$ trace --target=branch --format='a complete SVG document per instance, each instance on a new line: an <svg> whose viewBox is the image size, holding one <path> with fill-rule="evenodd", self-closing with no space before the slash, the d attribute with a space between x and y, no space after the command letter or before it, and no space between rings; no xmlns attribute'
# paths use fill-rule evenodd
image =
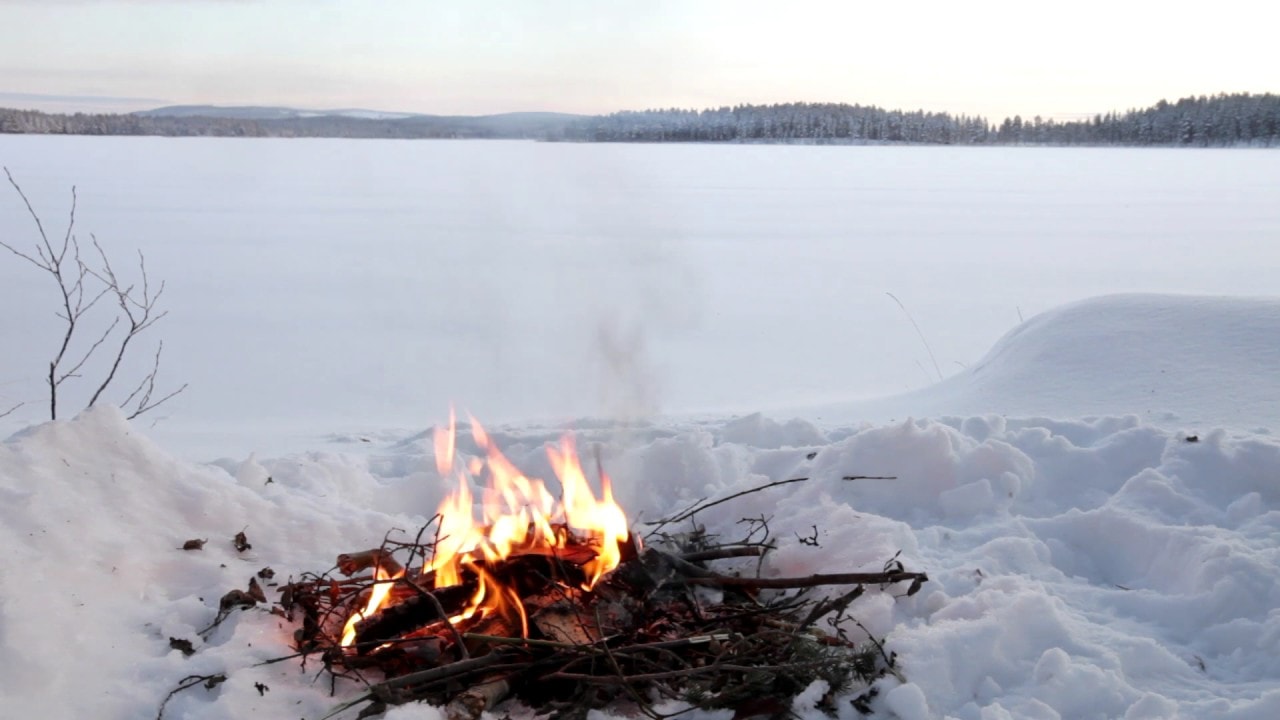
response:
<svg viewBox="0 0 1280 720"><path fill-rule="evenodd" d="M163 341L160 341L155 354L152 369L121 404L122 407L127 407L141 390L142 396L133 412L127 416L127 419L133 419L148 411L157 407L185 390L189 384L185 383L177 389L153 402L151 398L154 391L155 382L160 362L160 358L163 347Z"/></svg>
<svg viewBox="0 0 1280 720"><path fill-rule="evenodd" d="M725 576L712 573L706 575L683 578L682 582L688 584L727 587L739 587L757 589L788 589L816 587L826 585L870 584L890 584L910 580L914 585L927 581L927 574L920 572L893 571L881 572L826 574L816 574L804 577L758 578Z"/></svg>
<svg viewBox="0 0 1280 720"><path fill-rule="evenodd" d="M212 689L227 680L227 675L221 674L217 674L204 676L192 675L183 678L175 688L168 693L161 703L156 716L156 720L162 720L165 708L174 695L197 685L203 684L208 689Z"/></svg>
<svg viewBox="0 0 1280 720"><path fill-rule="evenodd" d="M62 306L55 314L65 324L61 340L48 366L49 408L51 419L58 419L59 389L67 379L81 377L81 371L106 343L123 318L118 316L80 353L67 357L83 318L108 292L114 296L120 311L128 326L116 349L108 371L85 406L92 407L112 383L135 336L163 318L168 312L156 312L156 306L164 291L164 282L152 293L143 253L137 252L142 287L122 286L105 252L94 236L90 236L102 267L97 270L84 262L74 231L78 201L76 190L73 186L66 231L60 245L55 246L30 200L6 166L5 177L21 199L39 234L34 253L21 250L6 241L0 241L0 247L51 275L58 285ZM186 385L153 401L162 345L156 351L151 371L145 375L124 403L126 407L137 398L137 404L129 418L133 418L156 407L185 390ZM91 276L102 282L103 287L87 299L85 280Z"/></svg>
<svg viewBox="0 0 1280 720"><path fill-rule="evenodd" d="M102 271L87 270L105 284L116 297L118 306L129 322L129 326L117 349L109 371L90 399L87 406L92 407L113 381L132 339L167 315L167 311L152 315L156 304L165 289L163 281L154 296L150 291L149 280L145 265L145 256L139 251L139 266L142 282L141 299L135 297L135 286L122 287L106 255L95 236L90 237L102 263ZM154 403L150 402L162 347L162 342L156 354L152 370L126 400L126 405L145 387L145 391L137 409L128 417L133 418L157 406L186 389L186 384Z"/></svg>
<svg viewBox="0 0 1280 720"><path fill-rule="evenodd" d="M424 685L483 670L511 659L512 654L501 651L494 651L487 655L465 660L461 660L439 667L410 673L393 678L372 687L372 695L388 702L394 702L396 691L403 691L416 685Z"/></svg>
<svg viewBox="0 0 1280 720"><path fill-rule="evenodd" d="M809 477L800 477L776 481L732 494L710 502L701 501L690 508L672 517L646 523L647 525L660 527L668 524L682 521L691 517L699 512L740 497L782 485L807 481ZM891 476L864 476L852 475L841 478L847 481L866 479L877 479L890 480L898 478Z"/></svg>
<svg viewBox="0 0 1280 720"><path fill-rule="evenodd" d="M29 255L23 253L7 243L0 241L0 245L16 255L26 260L42 270L53 272L52 248L39 217L25 193L16 181L6 166L3 168L9 182L23 201L30 215L36 224L43 246L37 246L37 251L41 259L38 261ZM74 206L75 192L73 187L73 202L72 219L74 219ZM49 256L45 255L44 248L48 248Z"/></svg>
<svg viewBox="0 0 1280 720"><path fill-rule="evenodd" d="M778 486L806 481L810 478L804 477L771 482L748 490L738 492L717 500L709 502L704 500L674 516L646 523L647 525L660 527L669 524L682 521L691 517L701 511L742 496Z"/></svg>

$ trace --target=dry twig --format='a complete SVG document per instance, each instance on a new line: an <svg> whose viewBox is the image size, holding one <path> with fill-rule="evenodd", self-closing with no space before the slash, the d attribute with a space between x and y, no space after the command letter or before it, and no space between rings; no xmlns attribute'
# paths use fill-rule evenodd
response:
<svg viewBox="0 0 1280 720"><path fill-rule="evenodd" d="M106 347L114 347L109 367L84 407L92 407L112 384L134 338L167 315L167 311L157 311L157 304L164 290L164 282L152 293L143 253L138 252L141 287L124 284L116 274L106 254L95 237L91 237L99 262L93 265L82 257L80 243L74 233L77 203L76 188L71 189L71 205L66 230L60 240L51 239L28 197L8 169L3 168L8 181L21 199L36 228L39 239L31 252L0 239L0 247L51 276L57 284L60 298L59 307L55 314L64 325L57 349L49 363L45 381L49 389L49 419L57 420L60 404L60 392L69 380L80 377L88 362ZM131 419L155 408L185 390L186 385L153 400L163 345L162 341L157 347L150 370L121 404ZM93 332L89 341L78 342L89 319L89 312L106 296L115 298L119 312L101 332ZM128 323L122 336L115 332L124 320ZM113 334L119 337L109 344Z"/></svg>

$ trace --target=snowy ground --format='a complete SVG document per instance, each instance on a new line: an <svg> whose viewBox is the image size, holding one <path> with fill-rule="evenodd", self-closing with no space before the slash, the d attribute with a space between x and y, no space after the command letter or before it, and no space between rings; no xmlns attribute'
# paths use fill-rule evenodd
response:
<svg viewBox="0 0 1280 720"><path fill-rule="evenodd" d="M1057 420L986 415L828 427L751 415L732 420L641 425L622 433L591 425L579 431L585 446L599 448L630 514L648 517L771 480L808 475L812 481L716 507L700 520L730 534L738 517L769 514L781 544L766 573L874 569L895 552L932 579L916 597L864 596L854 613L898 653L909 685L886 684L878 715L885 718L1274 718L1280 710L1280 443L1263 430L1146 424L1136 415ZM421 434L360 445L360 453L323 452L197 465L176 459L108 406L67 421L35 426L0 444L0 543L0 688L8 717L151 717L164 693L185 675L227 672L230 680L211 692L198 687L173 699L167 718L320 717L336 703L311 675L288 663L252 669L253 662L286 653L290 629L266 613L244 613L212 633L189 659L169 647L169 637L190 638L211 621L218 597L266 565L281 575L328 567L337 552L376 545L389 527L414 528L433 510L444 486ZM1091 301L1046 314L1007 336L970 374L900 399L942 409L1039 375L1040 399L1061 398L1065 408L1091 407L1113 393L1175 392L1176 406L1198 396L1213 413L1240 402L1247 425L1275 422L1279 301L1122 296ZM550 476L541 450L561 429L527 426L494 433L513 461L535 475ZM1176 370L1199 384L1169 379L1169 347L1120 341L1155 316L1170 318L1159 333L1179 350ZM388 715L396 720L437 717L431 708L413 706ZM1083 323L1095 334L1088 351L1069 356ZM896 475L895 481L841 482L850 473ZM254 548L237 554L230 539L243 528ZM202 552L179 550L187 538L209 538ZM816 524L821 549L796 541Z"/></svg>
<svg viewBox="0 0 1280 720"><path fill-rule="evenodd" d="M268 565L281 577L329 567L337 553L376 545L390 528L416 528L445 491L423 432L454 400L487 421L505 452L530 474L550 477L542 447L570 426L605 461L628 513L643 519L773 480L806 475L812 480L716 507L699 520L730 534L739 518L766 512L782 545L765 570L777 574L875 569L896 552L932 580L911 599L868 593L853 612L898 653L908 685L883 688L879 718L1280 718L1280 416L1280 300L1274 299L1274 243L1280 231L1280 164L1273 152L998 149L547 146L528 143L369 143L0 137L0 156L58 228L68 184L80 183L80 227L124 248L143 247L172 292L166 339L167 375L194 387L160 416L129 423L111 406L41 425L40 374L49 335L47 280L8 260L1 262L0 412L17 399L34 402L1 421L0 507L0 716L153 718L163 695L185 676L227 672L227 683L177 695L165 718L320 718L341 700L291 662L256 668L254 662L286 653L291 629L265 613L243 612L201 641L221 595ZM19 206L0 190L0 232L19 241L31 233ZM940 360L938 372L888 291L905 299ZM396 709L391 720L435 720L431 707ZM896 481L841 482L845 474L896 475ZM169 647L171 636L197 641L191 658ZM230 539L243 529L254 547L238 554ZM642 417L621 431L598 416ZM178 549L189 538L210 540L201 552ZM821 549L797 542L817 525Z"/></svg>

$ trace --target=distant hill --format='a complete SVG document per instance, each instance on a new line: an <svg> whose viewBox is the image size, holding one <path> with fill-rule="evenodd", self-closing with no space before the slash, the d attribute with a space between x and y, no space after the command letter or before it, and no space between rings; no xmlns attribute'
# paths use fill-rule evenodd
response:
<svg viewBox="0 0 1280 720"><path fill-rule="evenodd" d="M311 137L400 139L562 139L568 126L586 120L587 116L548 112L520 112L475 116L450 116L357 109L311 110L271 106L243 106L181 105L123 114L57 114L0 108L0 133L246 137Z"/></svg>
<svg viewBox="0 0 1280 720"><path fill-rule="evenodd" d="M404 112L388 112L360 109L318 110L305 110L286 107L252 106L177 105L130 113L133 115L147 117L170 117L179 118L194 117L227 118L253 120L275 120L331 116L378 120L393 120L421 116L420 114Z"/></svg>
<svg viewBox="0 0 1280 720"><path fill-rule="evenodd" d="M534 131L545 132L561 128L571 122L584 119L589 116L551 112L513 112L479 116L456 115L452 116L405 112L383 111L353 108L347 109L314 110L269 106L177 105L130 113L135 116L155 118L211 118L268 121L301 120L320 118L340 118L379 121L417 121L425 125L469 126L502 136L523 137Z"/></svg>

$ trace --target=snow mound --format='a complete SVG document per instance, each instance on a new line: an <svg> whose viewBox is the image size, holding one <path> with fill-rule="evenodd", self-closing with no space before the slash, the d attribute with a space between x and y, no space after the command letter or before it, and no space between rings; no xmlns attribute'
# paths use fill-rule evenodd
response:
<svg viewBox="0 0 1280 720"><path fill-rule="evenodd" d="M993 413L1009 416L1071 417L1137 414L1147 422L1175 426L1220 426L1248 429L1280 427L1280 392L1273 379L1280 375L1280 299L1138 294L1102 296L1063 306L1029 319L1008 333L978 363L930 387L893 397L812 407L801 414L821 417L825 422L912 417L964 416Z"/></svg>

